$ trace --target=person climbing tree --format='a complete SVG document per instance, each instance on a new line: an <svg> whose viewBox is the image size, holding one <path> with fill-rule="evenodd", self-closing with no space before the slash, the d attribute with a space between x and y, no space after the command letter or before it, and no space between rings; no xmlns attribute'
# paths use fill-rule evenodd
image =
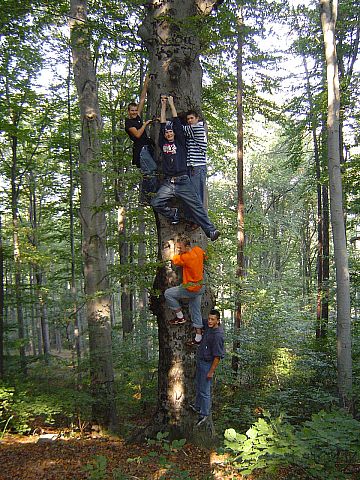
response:
<svg viewBox="0 0 360 480"><path fill-rule="evenodd" d="M141 170L143 177L141 189L140 201L146 205L150 204L151 199L157 188L157 179L156 177L157 165L154 159L154 151L152 143L146 132L146 128L153 120L148 120L143 123L141 115L145 102L149 82L151 77L148 74L145 79L140 98L139 105L132 101L128 106L128 118L125 119L125 131L133 142L133 158L132 163Z"/></svg>
<svg viewBox="0 0 360 480"><path fill-rule="evenodd" d="M203 230L208 238L214 241L220 236L220 231L216 229L208 217L199 197L195 191L187 172L187 166L186 143L184 132L175 107L173 97L161 96L161 121L159 137L159 145L161 153L164 178L163 182L151 203L155 211L163 215L170 220L172 224L177 225L180 220L178 208L167 206L170 199L177 198L182 200L190 212L191 217ZM172 120L166 123L166 110L168 100L172 115Z"/></svg>
<svg viewBox="0 0 360 480"><path fill-rule="evenodd" d="M187 160L188 175L192 184L202 203L205 207L206 170L207 137L203 121L201 121L198 113L194 110L189 110L186 114L187 125L183 126L186 138ZM188 231L193 231L199 227L196 223L190 222L186 229ZM191 216L185 210L185 215Z"/></svg>
<svg viewBox="0 0 360 480"><path fill-rule="evenodd" d="M196 333L194 340L186 343L191 346L200 344L202 337L202 330L203 324L201 310L201 298L205 290L204 281L204 265L205 251L198 246L191 247L190 239L186 236L182 234L176 243L177 254L173 255L171 259L173 264L182 267L182 283L178 286L171 287L165 290L164 294L167 305L174 311L176 316L169 321L170 325L176 326L186 323L179 300L183 298L189 299L189 309L192 325L195 329Z"/></svg>

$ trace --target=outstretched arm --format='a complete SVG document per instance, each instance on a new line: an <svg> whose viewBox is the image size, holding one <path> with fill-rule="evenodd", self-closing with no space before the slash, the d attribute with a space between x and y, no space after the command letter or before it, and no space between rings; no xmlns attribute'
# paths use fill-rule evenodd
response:
<svg viewBox="0 0 360 480"><path fill-rule="evenodd" d="M161 96L161 109L160 122L162 123L166 123L166 115L167 97L165 96Z"/></svg>
<svg viewBox="0 0 360 480"><path fill-rule="evenodd" d="M149 75L146 75L143 86L140 96L140 100L138 106L138 113L140 117L145 103L145 100L147 92L148 86L150 79Z"/></svg>
<svg viewBox="0 0 360 480"><path fill-rule="evenodd" d="M171 107L172 117L174 118L178 116L177 113L174 103L174 101L173 96L169 96L168 98L170 109Z"/></svg>

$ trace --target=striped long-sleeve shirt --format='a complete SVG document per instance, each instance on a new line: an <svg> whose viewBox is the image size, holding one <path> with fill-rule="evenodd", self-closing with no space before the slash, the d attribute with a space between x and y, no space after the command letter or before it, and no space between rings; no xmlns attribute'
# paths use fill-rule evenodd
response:
<svg viewBox="0 0 360 480"><path fill-rule="evenodd" d="M187 125L183 126L186 138L187 158L187 166L192 166L196 167L199 166L206 165L207 137L203 122L199 122L194 125Z"/></svg>

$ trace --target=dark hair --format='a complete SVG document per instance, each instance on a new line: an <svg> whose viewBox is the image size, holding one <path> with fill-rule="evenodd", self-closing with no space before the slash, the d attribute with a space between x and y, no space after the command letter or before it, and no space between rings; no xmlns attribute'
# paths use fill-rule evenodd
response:
<svg viewBox="0 0 360 480"><path fill-rule="evenodd" d="M129 111L131 107L138 107L138 104L134 102L132 102L128 104L128 111Z"/></svg>
<svg viewBox="0 0 360 480"><path fill-rule="evenodd" d="M193 115L198 118L200 117L197 111L193 110L190 110L186 112L186 117L190 115Z"/></svg>
<svg viewBox="0 0 360 480"><path fill-rule="evenodd" d="M191 243L190 239L187 235L183 234L184 235L180 235L177 240L176 243L182 243L187 246L191 245Z"/></svg>
<svg viewBox="0 0 360 480"><path fill-rule="evenodd" d="M217 316L218 320L220 320L220 314L219 310L215 309L211 309L213 310L210 310L209 315L213 315Z"/></svg>

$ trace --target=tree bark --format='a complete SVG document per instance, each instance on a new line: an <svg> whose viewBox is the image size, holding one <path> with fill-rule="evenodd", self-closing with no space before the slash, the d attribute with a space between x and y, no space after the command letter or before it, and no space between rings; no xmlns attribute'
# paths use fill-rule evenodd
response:
<svg viewBox="0 0 360 480"><path fill-rule="evenodd" d="M243 112L243 78L242 74L243 50L243 17L242 8L240 5L237 20L237 56L236 60L237 76L237 99L236 103L237 111L237 221L237 269L236 273L237 281L236 310L234 326L234 335L235 339L233 345L232 370L236 373L238 370L238 363L239 359L237 353L240 347L239 333L241 327L243 310L242 299L242 281L245 275L244 258L245 237L244 220L245 209L244 206L244 165Z"/></svg>
<svg viewBox="0 0 360 480"><path fill-rule="evenodd" d="M188 410L188 403L194 400L195 359L193 351L185 346L185 341L192 336L191 326L169 327L168 322L172 315L170 311L165 305L163 294L166 288L179 283L178 272L171 268L170 256L174 251L177 236L184 233L184 226L182 222L175 227L171 225L161 216L156 215L158 242L158 257L164 266L158 270L154 283L154 291L159 291L159 296L152 295L150 308L157 317L159 341L158 396L157 412L152 425L145 431L147 435L160 431L169 431L172 437L184 438L200 444L209 444L214 436L214 430L212 421L207 422L203 428L193 429L197 417ZM211 13L217 1L201 0L165 0L161 2L149 0L147 4L148 12L139 32L149 52L149 72L155 75L155 79L150 82L148 98L150 116L160 114L160 94L168 94L173 96L178 113L192 109L201 110L202 71L199 59L200 49L199 28L202 17ZM199 228L191 237L192 243L206 249L207 240ZM203 318L207 317L213 303L208 287L202 303ZM154 124L151 133L152 138L157 142L159 126Z"/></svg>
<svg viewBox="0 0 360 480"><path fill-rule="evenodd" d="M5 371L4 364L4 267L4 257L2 237L2 220L0 214L0 379L4 376Z"/></svg>
<svg viewBox="0 0 360 480"><path fill-rule="evenodd" d="M94 421L105 427L115 428L117 423L114 390L114 376L112 358L111 329L111 305L108 281L106 255L106 220L103 208L104 201L100 154L99 134L102 127L102 121L99 106L95 68L91 57L89 32L87 24L87 0L71 0L70 27L74 77L79 99L82 133L80 143L80 182L81 190L80 211L83 233L83 248L85 291L87 296L86 309L89 332L90 372L93 401L92 411Z"/></svg>
<svg viewBox="0 0 360 480"><path fill-rule="evenodd" d="M350 292L348 261L344 220L341 171L340 166L339 126L340 110L340 95L336 48L335 31L337 12L337 0L320 0L321 21L324 39L327 77L328 109L327 127L328 133L328 161L330 192L330 208L333 237L336 274L337 322L337 348L338 386L340 401L345 408L352 409L352 372L351 339Z"/></svg>

